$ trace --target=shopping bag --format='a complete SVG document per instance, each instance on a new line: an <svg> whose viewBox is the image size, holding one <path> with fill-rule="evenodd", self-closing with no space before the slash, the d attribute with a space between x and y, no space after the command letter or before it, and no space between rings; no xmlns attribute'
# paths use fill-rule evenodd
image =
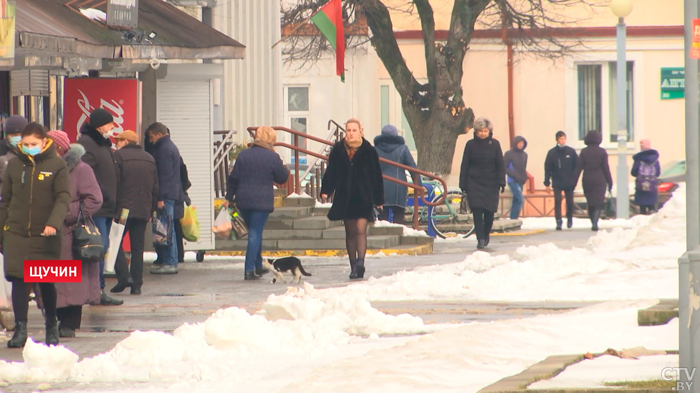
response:
<svg viewBox="0 0 700 393"><path fill-rule="evenodd" d="M118 221L112 223L109 235L109 247L107 252L105 255L105 262L104 271L107 272L113 273L119 249L120 249L122 240L124 234L126 221L128 217L129 209L123 208Z"/></svg>
<svg viewBox="0 0 700 393"><path fill-rule="evenodd" d="M211 231L215 234L216 239L223 240L230 239L232 228L232 221L227 208L223 207L219 212L216 217Z"/></svg>
<svg viewBox="0 0 700 393"><path fill-rule="evenodd" d="M191 242L195 242L198 241L200 235L199 230L199 223L197 213L195 206L186 206L184 210L184 214L182 219L180 220L182 228L182 234L184 239Z"/></svg>
<svg viewBox="0 0 700 393"><path fill-rule="evenodd" d="M160 209L153 213L152 227L153 243L154 247L163 246L171 246L172 242L171 231L174 231L173 222L173 217L167 213L165 209Z"/></svg>
<svg viewBox="0 0 700 393"><path fill-rule="evenodd" d="M4 258L2 254L0 254L0 273L2 276L0 279L0 311L11 311L12 309L11 292L12 294L12 284L6 280L4 272Z"/></svg>
<svg viewBox="0 0 700 393"><path fill-rule="evenodd" d="M242 239L248 236L248 229L246 224L239 211L234 204L230 209L232 229L237 239Z"/></svg>

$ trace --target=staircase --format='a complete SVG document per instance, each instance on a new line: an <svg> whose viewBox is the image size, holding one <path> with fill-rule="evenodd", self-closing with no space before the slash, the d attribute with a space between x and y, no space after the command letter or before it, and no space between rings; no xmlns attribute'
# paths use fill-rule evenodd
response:
<svg viewBox="0 0 700 393"><path fill-rule="evenodd" d="M338 255L346 255L345 232L342 221L331 221L326 217L329 207L316 207L316 200L311 197L286 197L277 196L276 199L283 207L276 207L269 217L263 233L263 255L317 255L321 256ZM432 253L433 238L427 237L403 236L403 227L391 227L368 225L368 254L374 254L379 252L414 255ZM211 254L228 255L243 255L247 246L247 239L240 240L216 240L216 250Z"/></svg>

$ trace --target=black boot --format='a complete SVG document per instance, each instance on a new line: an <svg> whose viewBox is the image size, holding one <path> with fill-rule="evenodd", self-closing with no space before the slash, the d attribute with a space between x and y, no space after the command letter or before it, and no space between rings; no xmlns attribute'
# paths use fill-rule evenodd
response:
<svg viewBox="0 0 700 393"><path fill-rule="evenodd" d="M488 233L485 235L484 242L484 247L488 246L490 242L490 233Z"/></svg>
<svg viewBox="0 0 700 393"><path fill-rule="evenodd" d="M46 336L45 343L48 347L48 345L53 345L55 346L59 344L59 334L58 321L54 318L52 319L46 318L46 324L45 322L46 332Z"/></svg>
<svg viewBox="0 0 700 393"><path fill-rule="evenodd" d="M485 240L481 239L479 239L477 245L477 249L484 249L485 247Z"/></svg>
<svg viewBox="0 0 700 393"><path fill-rule="evenodd" d="M364 273L365 271L364 260L358 258L356 267L357 277L359 279L363 279Z"/></svg>
<svg viewBox="0 0 700 393"><path fill-rule="evenodd" d="M350 260L351 272L349 276L350 279L356 279L358 278L357 265L357 261L354 262Z"/></svg>
<svg viewBox="0 0 700 393"><path fill-rule="evenodd" d="M64 326L60 321L59 324L59 337L64 338L74 338L75 336L75 330L66 326Z"/></svg>
<svg viewBox="0 0 700 393"><path fill-rule="evenodd" d="M27 328L27 322L16 322L14 334L7 344L8 348L20 348L24 347L28 337Z"/></svg>
<svg viewBox="0 0 700 393"><path fill-rule="evenodd" d="M568 218L567 219L567 228L570 229L573 227L573 219L574 218L570 217Z"/></svg>
<svg viewBox="0 0 700 393"><path fill-rule="evenodd" d="M249 272L245 272L244 276L244 280L259 280L261 277L255 274L255 272L251 271Z"/></svg>
<svg viewBox="0 0 700 393"><path fill-rule="evenodd" d="M110 306L121 305L123 304L123 300L121 300L115 299L107 295L103 288L100 301L100 305L106 305Z"/></svg>
<svg viewBox="0 0 700 393"><path fill-rule="evenodd" d="M140 295L141 293L141 288L142 284L132 284L130 294L133 295Z"/></svg>
<svg viewBox="0 0 700 393"><path fill-rule="evenodd" d="M120 293L124 291L127 288L131 287L133 285L133 281L130 277L126 282L118 282L110 291L110 292L115 293Z"/></svg>
<svg viewBox="0 0 700 393"><path fill-rule="evenodd" d="M561 219L557 219L556 222L556 230L558 231L562 230L562 221Z"/></svg>
<svg viewBox="0 0 700 393"><path fill-rule="evenodd" d="M599 208L595 208L591 213L592 231L597 231L599 230L598 225L598 221L601 213L601 209Z"/></svg>

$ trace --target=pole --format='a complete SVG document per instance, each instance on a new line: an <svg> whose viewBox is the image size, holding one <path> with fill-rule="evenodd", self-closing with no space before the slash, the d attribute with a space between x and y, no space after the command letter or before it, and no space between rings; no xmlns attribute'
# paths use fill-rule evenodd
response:
<svg viewBox="0 0 700 393"><path fill-rule="evenodd" d="M629 202L628 179L627 150L628 129L627 118L627 75L626 52L626 26L623 18L619 18L617 26L617 126L618 157L617 176L617 203L616 210L618 218L626 219L629 218Z"/></svg>
<svg viewBox="0 0 700 393"><path fill-rule="evenodd" d="M699 152L700 148L699 103L698 94L699 90L698 61L690 57L693 39L692 20L699 17L698 0L684 0L685 46L685 119L686 179L686 233L687 251L679 260L679 362L681 368L686 368L689 372L700 367L700 338L698 334L700 326L700 312L691 299L696 299L700 291L700 167ZM681 382L692 382L689 392L700 393L700 377L696 371L691 379L682 371L678 377Z"/></svg>

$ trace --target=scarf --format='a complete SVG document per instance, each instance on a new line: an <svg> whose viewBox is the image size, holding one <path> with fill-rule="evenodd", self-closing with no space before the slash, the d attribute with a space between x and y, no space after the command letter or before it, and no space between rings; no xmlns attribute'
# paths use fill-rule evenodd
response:
<svg viewBox="0 0 700 393"><path fill-rule="evenodd" d="M251 145L259 146L269 150L274 151L274 149L272 145L261 140L255 140Z"/></svg>
<svg viewBox="0 0 700 393"><path fill-rule="evenodd" d="M344 138L344 145L348 155L348 156L351 161L353 157L358 148L362 145L363 141L362 137L357 141L348 141L347 138Z"/></svg>

